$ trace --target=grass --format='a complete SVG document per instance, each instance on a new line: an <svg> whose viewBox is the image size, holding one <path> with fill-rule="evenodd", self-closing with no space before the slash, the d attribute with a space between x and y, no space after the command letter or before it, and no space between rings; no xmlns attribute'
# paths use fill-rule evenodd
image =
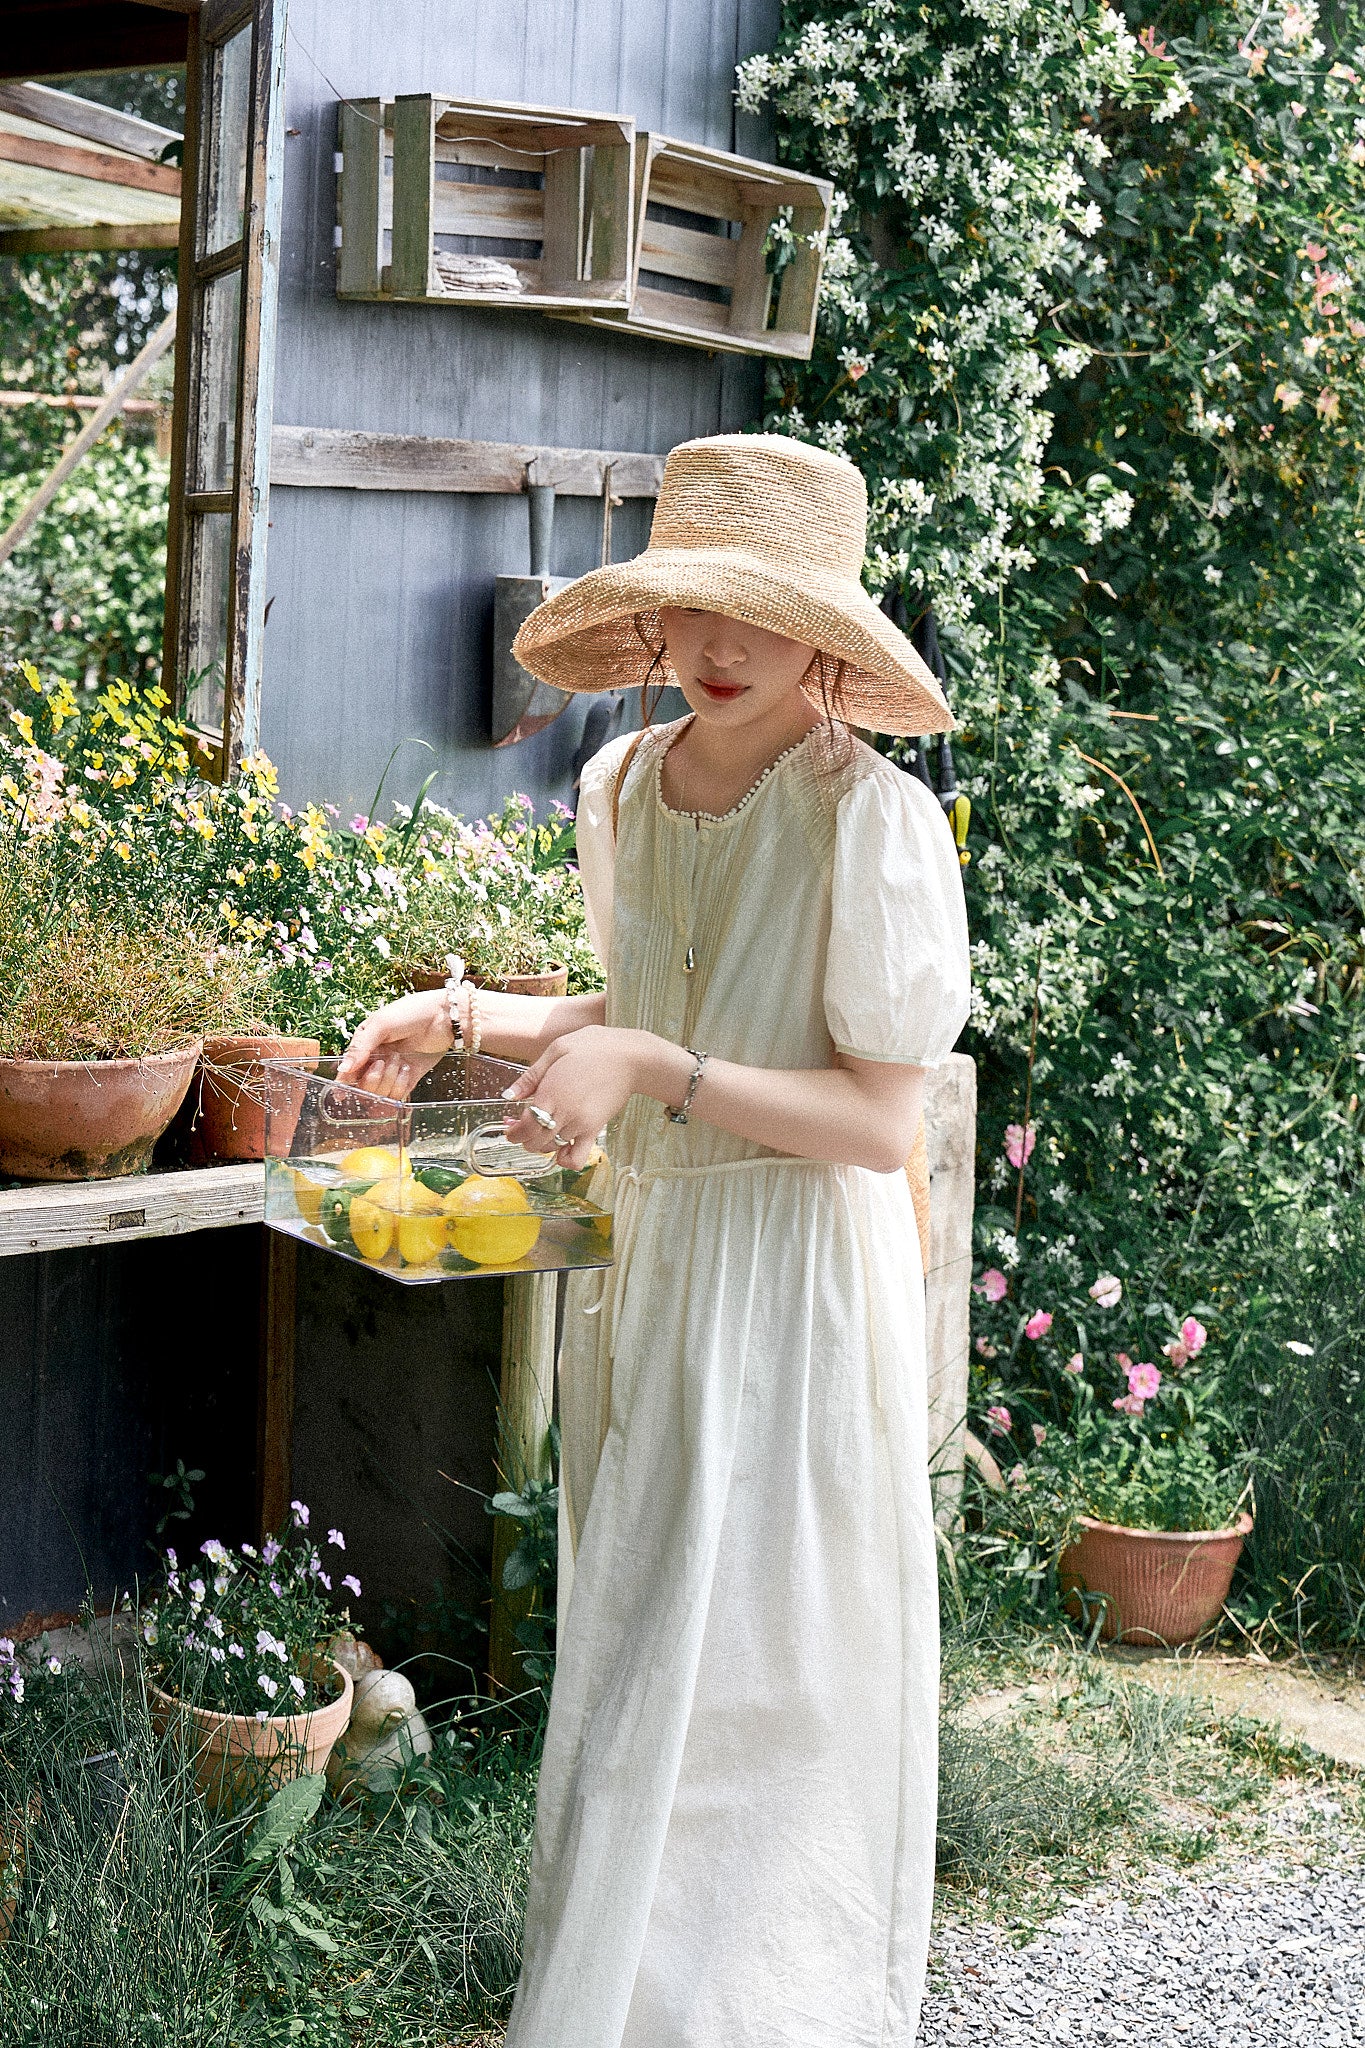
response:
<svg viewBox="0 0 1365 2048"><path fill-rule="evenodd" d="M410 1762L362 1805L333 1803L317 1781L299 1781L260 1813L221 1823L204 1815L174 1747L151 1729L136 1674L97 1673L34 1681L22 1709L0 1717L0 1815L29 1814L26 1871L11 1939L0 1943L0 2012L8 2048L344 2048L469 2048L498 2041L517 1975L539 1735L475 1701L440 1722L433 1756ZM1266 1847L1293 1802L1336 1802L1358 1855L1365 1844L1365 1782L1251 1720L1222 1717L1200 1697L1163 1695L1063 1632L1002 1635L997 1621L977 1618L945 1635L939 1834L940 1910L1004 1925L1022 1941L1064 1903L1100 1880L1138 1880L1156 1867L1195 1868Z"/></svg>

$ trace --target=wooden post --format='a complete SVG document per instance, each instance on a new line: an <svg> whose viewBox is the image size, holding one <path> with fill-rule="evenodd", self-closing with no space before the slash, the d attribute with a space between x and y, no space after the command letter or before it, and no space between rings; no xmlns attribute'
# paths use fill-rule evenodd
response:
<svg viewBox="0 0 1365 2048"><path fill-rule="evenodd" d="M510 1275L505 1282L499 1425L499 1479L510 1490L519 1490L527 1481L549 1479L551 1471L549 1430L553 1412L557 1279L553 1272ZM504 1566L517 1541L517 1525L501 1517L494 1522L492 1601L490 1628L490 1679L495 1693L519 1692L526 1686L517 1655L515 1628L530 1607L528 1593L506 1594L502 1584Z"/></svg>
<svg viewBox="0 0 1365 2048"><path fill-rule="evenodd" d="M257 1505L258 1532L262 1540L279 1529L287 1515L292 1488L297 1243L294 1238L273 1228L264 1230L263 1266L261 1286L261 1330L258 1414Z"/></svg>

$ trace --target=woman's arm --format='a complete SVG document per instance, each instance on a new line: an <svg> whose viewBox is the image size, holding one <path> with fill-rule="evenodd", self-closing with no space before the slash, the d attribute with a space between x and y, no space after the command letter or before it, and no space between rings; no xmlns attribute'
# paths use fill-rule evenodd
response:
<svg viewBox="0 0 1365 2048"><path fill-rule="evenodd" d="M924 1067L857 1059L835 1053L826 1069L781 1071L708 1058L689 1116L785 1154L891 1172L903 1167L910 1154L923 1109ZM650 1032L594 1026L552 1041L508 1093L513 1102L533 1103L552 1117L560 1136L574 1140L561 1156L575 1166L585 1162L597 1135L635 1093L651 1097L662 1107L682 1105L695 1067L690 1052ZM555 1150L555 1136L524 1113L511 1121L509 1135L530 1149Z"/></svg>
<svg viewBox="0 0 1365 2048"><path fill-rule="evenodd" d="M366 1018L356 1032L338 1070L340 1080L395 1099L405 1098L425 1073L453 1046L453 1034L445 991L412 994L395 1000ZM560 998L527 997L480 990L477 997L481 1031L481 1050L491 1056L525 1064L536 1060L549 1045L587 1026L603 1024L605 997L601 992Z"/></svg>

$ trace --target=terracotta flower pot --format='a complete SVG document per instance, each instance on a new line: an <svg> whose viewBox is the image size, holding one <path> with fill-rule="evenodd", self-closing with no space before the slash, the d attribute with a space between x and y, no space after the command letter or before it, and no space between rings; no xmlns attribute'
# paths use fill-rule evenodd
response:
<svg viewBox="0 0 1365 2048"><path fill-rule="evenodd" d="M568 968L560 965L541 972L497 978L471 973L466 977L478 987L511 994L546 997L559 997L567 994ZM444 971L415 969L408 975L408 986L414 992L431 992L443 987L447 978Z"/></svg>
<svg viewBox="0 0 1365 2048"><path fill-rule="evenodd" d="M212 1810L230 1812L240 1805L263 1800L290 1779L323 1771L332 1749L351 1719L354 1685L350 1672L330 1657L318 1662L342 1679L342 1691L334 1700L309 1713L266 1717L230 1714L188 1704L148 1682L148 1694L152 1723L161 1732L177 1728L192 1756L196 1786Z"/></svg>
<svg viewBox="0 0 1365 2048"><path fill-rule="evenodd" d="M272 1108L272 1144L279 1157L288 1153L304 1098L301 1086L287 1103L278 1086L265 1072L265 1061L284 1060L312 1072L320 1055L319 1039L261 1035L211 1035L205 1038L197 1094L192 1090L188 1101L195 1114L189 1152L193 1163L264 1160L266 1151L266 1110L268 1097Z"/></svg>
<svg viewBox="0 0 1365 2048"><path fill-rule="evenodd" d="M55 1062L0 1058L0 1173L26 1179L67 1181L121 1177L146 1171L154 1145L184 1101L203 1043L195 1037L178 1049L140 1059Z"/></svg>
<svg viewBox="0 0 1365 2048"><path fill-rule="evenodd" d="M1253 1526L1251 1516L1243 1513L1233 1527L1213 1532L1157 1532L1133 1529L1081 1517L1081 1535L1061 1556L1059 1572L1069 1611L1079 1619L1085 1614L1080 1593L1103 1599L1102 1639L1173 1646L1191 1640L1216 1619L1227 1597L1244 1541Z"/></svg>

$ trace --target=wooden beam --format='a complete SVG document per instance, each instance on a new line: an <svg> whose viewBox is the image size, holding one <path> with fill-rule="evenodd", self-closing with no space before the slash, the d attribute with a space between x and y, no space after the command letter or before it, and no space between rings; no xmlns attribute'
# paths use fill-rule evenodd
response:
<svg viewBox="0 0 1365 2048"><path fill-rule="evenodd" d="M500 1481L508 1490L519 1491L528 1481L549 1479L551 1471L549 1428L553 1416L557 1283L555 1273L511 1274L505 1281L499 1420ZM490 1626L490 1675L495 1693L517 1692L525 1688L514 1630L529 1608L529 1597L505 1592L502 1581L506 1561L518 1539L519 1527L506 1517L494 1523L492 1602Z"/></svg>
<svg viewBox="0 0 1365 2048"><path fill-rule="evenodd" d="M0 130L0 159L103 183L179 197L181 189L181 172L176 166L152 164L140 159L82 145Z"/></svg>
<svg viewBox="0 0 1365 2048"><path fill-rule="evenodd" d="M284 1522L292 1492L293 1425L295 1396L295 1361L297 1241L283 1232L268 1229L265 1233L261 1295L261 1330L258 1410L257 1503L258 1530L262 1539L279 1530Z"/></svg>
<svg viewBox="0 0 1365 2048"><path fill-rule="evenodd" d="M21 390L0 390L0 409L14 409L35 404L49 408L72 411L95 411L104 402L101 397L76 394L51 394ZM123 412L154 415L164 409L156 400L130 399L124 403Z"/></svg>
<svg viewBox="0 0 1365 2048"><path fill-rule="evenodd" d="M0 1258L127 1240L168 1236L262 1222L264 1203L264 1169L259 1164L243 1164L98 1181L45 1183L0 1192Z"/></svg>
<svg viewBox="0 0 1365 2048"><path fill-rule="evenodd" d="M176 249L179 241L179 228L177 222L154 222L139 224L96 225L25 230L0 230L0 254L15 255L46 253L102 251L126 249Z"/></svg>
<svg viewBox="0 0 1365 2048"><path fill-rule="evenodd" d="M122 408L175 337L176 313L172 313L165 319L116 385L112 388L91 420L67 446L61 457L37 491L30 497L5 533L0 536L0 563L4 562L25 537L62 486Z"/></svg>
<svg viewBox="0 0 1365 2048"><path fill-rule="evenodd" d="M536 483L553 484L560 495L601 497L606 466L612 464L612 490L617 498L657 498L665 459L655 454L604 451L276 425L272 437L271 484L286 487L466 493L517 494L524 491L528 467L534 462Z"/></svg>
<svg viewBox="0 0 1365 2048"><path fill-rule="evenodd" d="M13 80L85 75L100 71L150 68L185 63L187 15L125 0L76 0L76 4L62 4L62 0L21 0L21 4L5 6L4 36L0 38L0 77Z"/></svg>
<svg viewBox="0 0 1365 2048"><path fill-rule="evenodd" d="M37 83L0 83L0 111L64 131L153 163L160 162L167 146L183 139L174 131L69 93Z"/></svg>

